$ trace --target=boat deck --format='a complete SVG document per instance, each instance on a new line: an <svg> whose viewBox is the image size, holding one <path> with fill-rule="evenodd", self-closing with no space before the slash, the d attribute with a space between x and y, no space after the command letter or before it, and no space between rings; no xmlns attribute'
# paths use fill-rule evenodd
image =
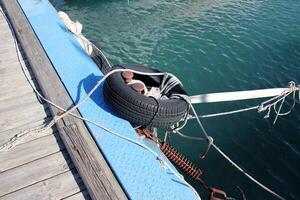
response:
<svg viewBox="0 0 300 200"><path fill-rule="evenodd" d="M75 168L69 155L55 127L43 132L26 138L11 150L0 152L0 180L1 184L0 191L0 199L90 199L89 195L78 173ZM0 146L7 142L15 135L22 131L41 126L51 120L51 113L46 103L41 103L33 91L24 74L21 67L21 61L26 67L25 72L31 77L31 81L35 82L35 79L21 49L19 60L12 34L6 21L3 15L0 12Z"/></svg>

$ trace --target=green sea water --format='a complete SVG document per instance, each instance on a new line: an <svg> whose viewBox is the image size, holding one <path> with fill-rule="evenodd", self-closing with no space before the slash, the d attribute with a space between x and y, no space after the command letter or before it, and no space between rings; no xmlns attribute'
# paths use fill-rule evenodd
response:
<svg viewBox="0 0 300 200"><path fill-rule="evenodd" d="M278 87L284 87L292 80L300 82L300 0L146 0L52 0L53 5L59 10L67 12L73 20L79 20L83 25L85 35L97 41L113 64L124 63L138 63L147 65L175 74L182 82L186 90L190 95L213 92L229 91ZM264 114L259 114L255 111L203 120L204 125L218 146L244 169L260 181L287 199L298 200L300 195L300 108L299 102L290 115L281 118L273 125L274 114L268 119L264 119ZM204 160L199 160L199 155L205 147L204 143L187 140L171 134L168 140L204 171L203 178L212 185L223 189L231 196L241 199L241 195L235 187L239 186L244 192L247 200L259 199L270 200L275 198L260 188L236 170L212 148ZM197 111L201 114L205 114L230 110L255 105L260 101L245 101L196 105ZM191 121L182 132L194 136L201 136L201 132L196 123ZM200 185L195 182L191 181L204 200L207 195Z"/></svg>

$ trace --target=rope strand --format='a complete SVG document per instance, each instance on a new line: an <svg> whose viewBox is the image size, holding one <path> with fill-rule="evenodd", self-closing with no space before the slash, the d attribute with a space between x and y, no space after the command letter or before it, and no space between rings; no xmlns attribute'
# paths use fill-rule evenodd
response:
<svg viewBox="0 0 300 200"><path fill-rule="evenodd" d="M72 112L86 101L100 85L108 76L114 73L119 72L126 71L130 71L134 73L145 75L164 75L167 73L143 73L138 71L132 70L119 69L111 71L103 77L102 78L94 87L84 99L67 111L66 109L62 108L46 98L34 87L32 82L28 82L33 88L34 92L45 101L51 105L55 107L64 112L63 116L69 115L73 116L77 118L95 125L96 126L104 130L113 135L137 145L141 147L149 152L154 155L161 164L169 170L181 181L192 190L197 199L201 200L200 196L199 195L195 189L185 180L184 179L182 175L181 175L172 168L164 158L149 147L141 143L116 132L115 132L108 128L102 125L87 118L82 117L77 115L73 113ZM10 22L6 17L1 8L0 7L0 12L2 13L10 27L16 45L14 46L16 47L18 56L20 56L19 53L19 49L17 45L17 41L16 36L14 30L11 26ZM54 120L50 122L47 126L48 127L52 127L55 123L56 122L63 117L60 116L56 118L54 115ZM24 72L25 68L22 62L20 62L20 64ZM25 73L26 78L30 77ZM103 55L105 58L107 60L103 53L99 50ZM23 134L23 136L25 135L27 134ZM173 76L172 74L169 75Z"/></svg>
<svg viewBox="0 0 300 200"><path fill-rule="evenodd" d="M85 103L106 78L115 73L120 72L126 71L130 71L134 73L145 75L154 75L163 76L167 73L146 73L128 69L116 69L111 71L103 77L81 101L72 107L68 110L61 107L46 98L41 94L39 92L34 85L30 80L29 76L26 74L25 69L21 61L17 42L15 33L9 21L1 9L0 10L5 18L11 30L14 40L20 64L25 75L29 83L35 92L42 100L64 112L61 116L54 116L54 119L45 126L41 128L36 128L21 132L14 137L8 142L0 147L0 151L6 151L12 148L19 142L18 138L24 138L29 135L29 133L37 131L38 133L52 127L57 121L68 115L70 115L77 118L90 123L106 131L111 134L128 141L141 147L145 149L155 156L165 166L180 180L190 188L194 193L198 199L201 199L195 189L188 183L184 179L178 172L174 171L172 167L157 153L153 150L147 146L141 143L116 132L94 121L87 118L82 117L72 112ZM256 106L252 107L228 112L206 115L201 118L219 116L231 114L256 109L260 112L267 110L270 112L271 107L273 107L275 111L276 115L274 122L274 124L277 120L278 116L282 116L290 113L295 105L295 101L291 108L288 112L284 113L280 113L283 104L287 96L292 93L295 100L295 92L300 88L295 86L294 82L291 82L290 86L290 90L280 95L263 102L260 106ZM239 171L252 181L275 197L281 200L285 200L285 198L276 193L261 183L253 177L246 172L240 167L223 152L217 145L213 143L213 139L208 134L200 120L198 115L193 106L189 100L187 96L182 95L178 95L188 102L192 111L194 115L193 117L188 117L188 119L196 119L200 127L206 138L200 138L205 140L210 141L210 145L215 148L217 152L221 154L225 159ZM167 74L174 78L165 88L168 92L168 88L178 84L177 79L173 74ZM101 54L110 66L111 66L107 59L101 50L92 44ZM281 102L278 111L276 108L277 102ZM201 139L197 138L183 135L185 137L191 139ZM269 104L265 106L266 103L272 102L273 101L275 102ZM177 133L182 136L182 135L177 129ZM77 37L75 33L72 34Z"/></svg>
<svg viewBox="0 0 300 200"><path fill-rule="evenodd" d="M246 172L223 152L217 145L212 142L211 144L213 148L217 150L217 152L221 154L227 161L239 171L252 181L269 193L273 195L275 197L281 200L286 200L286 199L264 185L257 180L249 174ZM202 130L204 134L207 138L210 137L207 133L198 116L197 113L194 108L192 104L191 107L191 109L193 112L199 125Z"/></svg>
<svg viewBox="0 0 300 200"><path fill-rule="evenodd" d="M278 116L284 116L290 114L292 110L295 106L296 100L296 92L299 91L299 87L296 86L295 82L290 82L289 84L289 88L279 95L269 99L263 102L259 105L241 109L224 112L210 114L204 115L198 115L199 118L209 118L213 117L224 116L239 113L257 109L259 113L267 110L268 111L264 118L269 118L272 106L276 115L273 124L275 124L277 120ZM280 112L284 103L286 99L290 94L293 94L293 103L291 107L287 112L283 113ZM196 119L196 116L188 115L188 119ZM279 102L281 102L280 106L278 111L276 107Z"/></svg>

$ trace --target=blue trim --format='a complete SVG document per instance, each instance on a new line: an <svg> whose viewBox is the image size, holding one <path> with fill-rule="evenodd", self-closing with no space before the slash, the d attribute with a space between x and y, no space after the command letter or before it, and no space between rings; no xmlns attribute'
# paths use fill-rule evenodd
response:
<svg viewBox="0 0 300 200"><path fill-rule="evenodd" d="M168 170L164 169L154 156L145 150L138 146L129 142L113 136L105 131L90 124L87 124L97 143L122 186L128 195L130 199L157 200L196 199L196 197L190 188L183 184ZM18 0L23 10L61 79L72 98L76 102L83 98L103 75L89 56L84 52L75 39L67 30L65 26L59 18L56 11L47 0ZM102 94L102 88L99 88L84 105L79 108L79 110L83 116L98 122L117 132L149 146L157 152L162 154L158 148L151 142L139 137L128 122L115 116L104 101Z"/></svg>

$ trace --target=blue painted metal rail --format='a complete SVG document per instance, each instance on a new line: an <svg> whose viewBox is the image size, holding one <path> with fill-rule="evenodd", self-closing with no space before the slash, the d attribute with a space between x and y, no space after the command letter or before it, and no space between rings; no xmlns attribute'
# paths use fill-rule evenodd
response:
<svg viewBox="0 0 300 200"><path fill-rule="evenodd" d="M93 125L87 123L88 128L93 135L95 140L105 157L111 168L130 199L144 199L142 200L153 199L173 200L180 199L197 199L195 195L189 187L184 184L174 175L163 167L156 157L140 147L134 144L116 137L105 131ZM59 18L57 12L47 0L18 0L21 6L30 23L41 43L67 90L75 103L81 100L103 76L99 69L89 56L84 51ZM100 87L85 104L78 108L82 115L132 139L138 141L147 145L165 158L160 151L158 147L151 142L138 136L130 124L126 121L114 115L112 111L104 101L102 93L102 87Z"/></svg>

